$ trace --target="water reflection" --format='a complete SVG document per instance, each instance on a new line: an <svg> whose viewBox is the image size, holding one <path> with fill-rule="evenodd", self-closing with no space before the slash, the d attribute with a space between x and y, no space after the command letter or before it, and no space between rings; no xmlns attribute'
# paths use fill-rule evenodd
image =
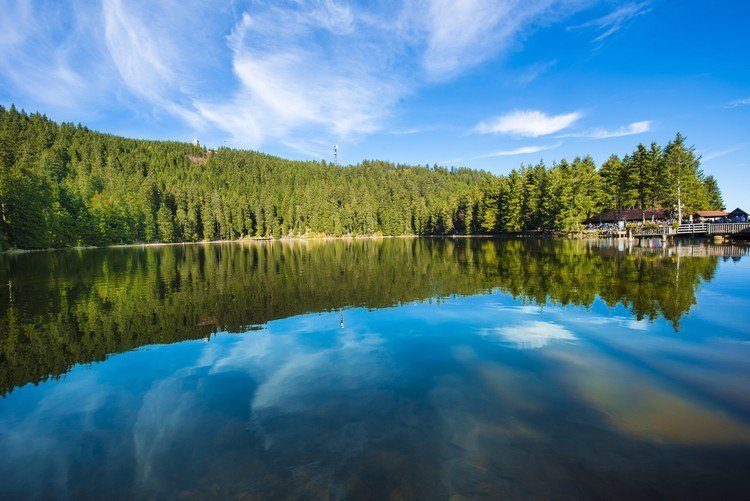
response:
<svg viewBox="0 0 750 501"><path fill-rule="evenodd" d="M528 321L513 325L501 327L486 331L486 334L498 336L506 341L511 345L519 349L536 349L544 347L551 343L564 341L571 342L577 339L569 330L555 323L538 321Z"/></svg>
<svg viewBox="0 0 750 501"><path fill-rule="evenodd" d="M741 313L750 307L748 262L660 253L621 253L580 242L388 240L380 242L204 246L88 253L54 254L57 263L31 266L25 283L17 267L5 267L14 284L14 299L3 295L4 319L14 334L3 339L4 360L22 383L30 379L20 360L32 368L45 342L62 349L50 354L62 372L72 363L143 345L142 349L110 356L104 363L76 366L62 378L15 388L0 403L0 497L252 498L456 498L707 497L742 498L750 485L744 470L750 459L749 334ZM714 321L728 299L739 320ZM673 296L675 283L689 290ZM73 264L91 258L84 271Z"/></svg>
<svg viewBox="0 0 750 501"><path fill-rule="evenodd" d="M696 287L714 276L719 257L693 257L645 251L620 252L610 246L577 241L552 241L416 239L389 239L381 241L287 242L248 244L226 244L72 251L0 257L0 313L0 395L28 382L38 382L64 373L74 364L103 360L108 355L145 345L209 337L214 331L243 332L274 319L353 306L379 308L413 301L481 293L499 289L528 304L591 305L598 296L609 306L625 305L637 320L665 317L678 329L681 319L695 303Z"/></svg>

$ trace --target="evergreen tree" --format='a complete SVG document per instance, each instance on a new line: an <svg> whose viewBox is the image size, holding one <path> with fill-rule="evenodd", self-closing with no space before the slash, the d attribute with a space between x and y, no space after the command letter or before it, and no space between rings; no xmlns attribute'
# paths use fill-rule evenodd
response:
<svg viewBox="0 0 750 501"><path fill-rule="evenodd" d="M686 212L723 205L715 178L703 176L699 160L680 134L664 148L640 146L622 160L613 155L598 170L589 156L547 166L543 163L520 167L504 177L472 169L401 165L371 160L347 167L319 162L292 161L256 152L224 148L214 151L179 142L133 140L97 133L73 124L56 124L42 115L0 107L0 247L34 248L164 241L184 241L312 235L427 234L440 235L548 230L577 231L585 220L601 210L652 207L676 208L678 186Z"/></svg>
<svg viewBox="0 0 750 501"><path fill-rule="evenodd" d="M678 196L681 200L683 217L695 211L709 208L710 203L703 180L703 174L700 168L700 160L695 156L694 147L686 147L684 136L678 133L675 138L667 144L664 154L664 171L665 175L664 192L664 206L677 212Z"/></svg>
<svg viewBox="0 0 750 501"><path fill-rule="evenodd" d="M36 249L49 247L50 243L48 227L48 221L49 215L44 194L45 190L41 180L31 172L24 170L18 173L5 176L0 181L0 192L2 196L4 227L7 239L13 247L28 249Z"/></svg>
<svg viewBox="0 0 750 501"><path fill-rule="evenodd" d="M156 222L160 239L163 242L174 242L176 237L175 224L173 216L171 212L164 202L163 204L162 202L156 216Z"/></svg>
<svg viewBox="0 0 750 501"><path fill-rule="evenodd" d="M726 209L722 195L717 182L713 176L709 174L703 181L704 186L709 203L708 208L714 210L722 210Z"/></svg>

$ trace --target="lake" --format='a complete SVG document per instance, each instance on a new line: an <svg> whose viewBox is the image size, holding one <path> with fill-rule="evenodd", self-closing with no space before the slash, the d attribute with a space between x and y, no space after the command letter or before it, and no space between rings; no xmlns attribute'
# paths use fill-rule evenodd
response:
<svg viewBox="0 0 750 501"><path fill-rule="evenodd" d="M398 238L394 239L238 243L74 250L0 256L0 498L226 498L311 499L746 498L750 487L750 255L747 247L697 245L665 248L635 248L622 242L509 239Z"/></svg>

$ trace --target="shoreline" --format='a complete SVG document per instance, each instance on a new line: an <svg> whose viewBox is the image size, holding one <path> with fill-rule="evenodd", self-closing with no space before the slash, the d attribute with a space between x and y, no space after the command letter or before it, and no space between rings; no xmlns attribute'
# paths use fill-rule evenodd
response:
<svg viewBox="0 0 750 501"><path fill-rule="evenodd" d="M311 241L338 240L352 240L400 238L494 238L513 235L509 234L497 234L495 235L366 235L322 236L266 237L246 237L238 239L230 239L177 242L159 242L116 244L100 246L78 246L36 249L22 249L12 248L4 250L0 250L0 254L22 254L40 252L49 252L69 250L85 250L104 249L171 246L188 245L203 245L223 243L241 243Z"/></svg>
<svg viewBox="0 0 750 501"><path fill-rule="evenodd" d="M98 246L79 246L37 249L20 249L12 248L4 250L0 250L0 254L15 255L30 253L75 250L115 249L119 248L154 247L188 245L204 245L224 243L247 243L280 242L326 241L343 240L370 240L400 238L440 238L453 239L476 238L533 238L556 239L585 240L622 240L627 241L628 237L609 237L597 235L588 235L584 233L563 233L559 234L542 232L525 233L472 234L448 235L370 235L314 236L268 237L246 237L237 239L206 240L186 242L160 242L117 244ZM745 240L727 241L726 244L749 244Z"/></svg>

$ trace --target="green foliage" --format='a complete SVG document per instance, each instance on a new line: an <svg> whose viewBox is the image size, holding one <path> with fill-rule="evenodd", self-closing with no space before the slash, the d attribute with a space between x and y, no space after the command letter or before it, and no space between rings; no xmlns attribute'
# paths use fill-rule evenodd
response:
<svg viewBox="0 0 750 501"><path fill-rule="evenodd" d="M685 146L685 137L678 133L674 140L669 142L665 148L663 157L664 165L663 171L666 181L663 192L662 200L664 208L677 209L678 194L680 195L683 206L683 214L688 214L697 210L711 209L711 202L703 181L704 175L700 167L700 161L694 152L694 148Z"/></svg>
<svg viewBox="0 0 750 501"><path fill-rule="evenodd" d="M702 181L705 189L709 204L708 208L714 210L722 210L726 208L723 198L716 179L711 174Z"/></svg>
<svg viewBox="0 0 750 501"><path fill-rule="evenodd" d="M176 237L174 216L164 203L162 203L157 213L156 220L160 241L165 242L174 242Z"/></svg>
<svg viewBox="0 0 750 501"><path fill-rule="evenodd" d="M167 343L206 337L215 331L246 332L251 326L286 317L353 306L379 308L414 301L499 290L527 303L591 306L598 297L609 306L624 305L638 320L662 317L676 325L696 302L695 293L701 282L712 279L719 260L715 257L683 257L653 254L652 250L624 253L582 240L403 238L299 242L235 243L0 255L0 343L0 397L17 386L65 373L73 364L104 360L107 355L154 343Z"/></svg>
<svg viewBox="0 0 750 501"><path fill-rule="evenodd" d="M251 151L223 149L212 151L186 143L133 140L97 133L73 124L56 124L40 114L27 114L12 107L0 111L0 247L38 248L162 241L166 242L321 235L435 235L539 231L577 231L585 220L602 210L661 206L675 210L679 185L685 212L723 205L716 180L702 175L699 160L680 134L664 148L640 146L624 160L613 155L598 171L591 157L577 158L548 167L542 164L521 167L504 177L465 168L421 167L370 161L347 167L318 162L291 161Z"/></svg>
<svg viewBox="0 0 750 501"><path fill-rule="evenodd" d="M13 247L31 249L44 248L49 246L49 230L48 226L49 210L47 191L44 181L32 172L22 169L21 171L4 176L0 183L0 193L2 193L3 217L7 238Z"/></svg>

